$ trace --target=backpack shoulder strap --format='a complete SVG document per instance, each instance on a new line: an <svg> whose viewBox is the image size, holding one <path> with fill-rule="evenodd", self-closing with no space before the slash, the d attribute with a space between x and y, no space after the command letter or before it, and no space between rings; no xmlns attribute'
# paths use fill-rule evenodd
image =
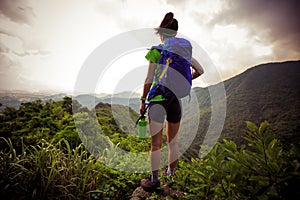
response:
<svg viewBox="0 0 300 200"><path fill-rule="evenodd" d="M171 63L171 59L169 58L167 58L165 67L164 68L160 76L159 75L159 80L160 82L166 73L170 63Z"/></svg>

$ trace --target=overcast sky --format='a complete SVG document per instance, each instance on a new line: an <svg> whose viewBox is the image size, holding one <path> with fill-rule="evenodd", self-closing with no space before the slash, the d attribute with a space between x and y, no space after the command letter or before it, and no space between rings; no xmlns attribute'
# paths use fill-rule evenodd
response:
<svg viewBox="0 0 300 200"><path fill-rule="evenodd" d="M121 1L111 0L86 0L50 0L46 1L34 0L0 0L0 89L11 90L44 91L50 90L65 91L72 91L80 68L91 52L103 42L120 33L137 29L157 27L166 13L170 11L174 13L175 17L179 22L179 32L197 42L207 53L215 65L221 77L225 80L244 71L248 68L263 63L300 59L300 41L299 4L297 0L203 0L199 1L193 0L188 1L182 0L173 1L169 0L153 0L149 1L135 0L125 0ZM142 51L138 62L147 64ZM102 92L111 92L113 88L107 84ZM122 69L117 70L123 73L127 65L123 65ZM200 79L195 85L205 85Z"/></svg>

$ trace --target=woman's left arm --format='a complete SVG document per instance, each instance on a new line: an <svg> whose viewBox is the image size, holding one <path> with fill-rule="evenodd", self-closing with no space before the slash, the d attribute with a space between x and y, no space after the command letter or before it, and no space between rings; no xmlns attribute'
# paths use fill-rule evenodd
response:
<svg viewBox="0 0 300 200"><path fill-rule="evenodd" d="M147 74L144 84L143 89L143 93L141 97L140 112L140 114L143 114L145 109L145 101L152 84L155 72L156 64L150 61L149 62L148 70Z"/></svg>
<svg viewBox="0 0 300 200"><path fill-rule="evenodd" d="M194 58L192 56L191 61L191 66L194 70L192 75L192 79L194 79L198 77L204 73L204 71L202 67L198 61Z"/></svg>

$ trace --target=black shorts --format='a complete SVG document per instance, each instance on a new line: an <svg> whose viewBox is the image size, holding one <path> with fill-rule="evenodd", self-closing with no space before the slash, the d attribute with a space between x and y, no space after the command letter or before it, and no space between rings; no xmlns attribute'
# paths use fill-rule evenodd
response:
<svg viewBox="0 0 300 200"><path fill-rule="evenodd" d="M182 113L181 106L181 102L176 99L171 102L166 101L156 102L150 102L149 107L149 116L151 120L162 123L164 122L165 117L168 122L175 123L179 122L181 119Z"/></svg>

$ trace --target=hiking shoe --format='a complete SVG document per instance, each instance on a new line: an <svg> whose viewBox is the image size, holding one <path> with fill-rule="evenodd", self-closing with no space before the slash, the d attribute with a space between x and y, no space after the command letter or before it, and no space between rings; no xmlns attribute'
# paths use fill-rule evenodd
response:
<svg viewBox="0 0 300 200"><path fill-rule="evenodd" d="M150 178L145 178L147 179L143 179L141 182L141 186L145 191L152 192L160 186L160 181L154 182L152 182Z"/></svg>
<svg viewBox="0 0 300 200"><path fill-rule="evenodd" d="M167 177L167 176L171 177L175 177L175 174L172 175L167 173L168 168L165 169L165 170L161 172L161 174L163 177Z"/></svg>
<svg viewBox="0 0 300 200"><path fill-rule="evenodd" d="M161 172L161 175L164 177L169 175L167 172L167 170L165 170Z"/></svg>

